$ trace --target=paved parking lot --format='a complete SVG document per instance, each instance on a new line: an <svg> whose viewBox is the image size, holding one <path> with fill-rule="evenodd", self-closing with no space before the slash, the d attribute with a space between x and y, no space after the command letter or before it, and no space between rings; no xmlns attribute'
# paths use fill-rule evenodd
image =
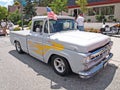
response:
<svg viewBox="0 0 120 90"><path fill-rule="evenodd" d="M95 76L94 77L87 80L80 79L78 76L79 75L73 74L71 75L66 77L62 77L54 73L51 67L28 55L26 54L18 54L15 50L15 48L11 45L9 40L9 36L5 37L0 37L0 90L120 90L120 36L112 37L111 38L114 43L112 50L112 52L114 55L110 63L105 69L101 71Z"/></svg>

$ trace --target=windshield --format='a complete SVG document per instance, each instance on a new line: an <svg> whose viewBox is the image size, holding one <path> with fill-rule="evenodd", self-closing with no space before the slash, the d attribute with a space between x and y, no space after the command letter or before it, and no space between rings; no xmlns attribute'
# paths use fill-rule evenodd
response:
<svg viewBox="0 0 120 90"><path fill-rule="evenodd" d="M50 31L51 33L63 31L76 30L77 28L77 26L74 20L72 19L62 19L52 20L53 19L49 20Z"/></svg>

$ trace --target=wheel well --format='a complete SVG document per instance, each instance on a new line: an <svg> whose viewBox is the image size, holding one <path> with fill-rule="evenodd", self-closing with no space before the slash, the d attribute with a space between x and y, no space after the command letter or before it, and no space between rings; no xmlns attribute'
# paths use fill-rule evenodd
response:
<svg viewBox="0 0 120 90"><path fill-rule="evenodd" d="M16 40L13 42L16 43L18 41Z"/></svg>
<svg viewBox="0 0 120 90"><path fill-rule="evenodd" d="M68 61L65 57L55 54L52 54L49 59L48 61L48 64L52 65L51 64L52 60L51 59L54 55L59 56L65 58L65 59L67 62L69 66L71 71L72 71L71 67Z"/></svg>
<svg viewBox="0 0 120 90"><path fill-rule="evenodd" d="M56 54L52 54L49 59L48 62L48 64L52 64L51 63L52 60L51 60L53 56L57 55Z"/></svg>

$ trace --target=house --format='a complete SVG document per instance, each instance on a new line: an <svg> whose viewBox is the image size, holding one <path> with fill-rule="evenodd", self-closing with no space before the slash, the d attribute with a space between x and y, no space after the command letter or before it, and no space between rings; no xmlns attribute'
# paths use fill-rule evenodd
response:
<svg viewBox="0 0 120 90"><path fill-rule="evenodd" d="M86 15L85 13L85 19L87 20L96 21L96 15L105 15L106 19L110 19L110 17L114 17L113 18L118 20L119 22L120 20L120 9L119 11L120 5L120 0L87 0L88 2L88 6L87 4L88 11ZM80 11L80 7L75 4L75 0L69 0L68 3L68 13L64 12L63 11L62 15L67 15L74 16L75 12L76 13L78 14ZM36 7L36 11L37 15L45 15L47 14L46 9L46 7ZM11 12L15 12L13 11L17 10L21 11L21 8L18 6L8 6L8 11Z"/></svg>
<svg viewBox="0 0 120 90"><path fill-rule="evenodd" d="M14 5L12 6L9 5L8 8L8 12L11 13L16 11L17 9L20 13L21 11L21 6Z"/></svg>
<svg viewBox="0 0 120 90"><path fill-rule="evenodd" d="M92 21L96 21L96 15L105 15L105 16L108 20L110 16L116 18L114 19L120 20L120 9L119 11L120 7L120 0L87 0L88 2L87 9L88 7L88 12L86 16L85 15L86 20L90 19ZM73 16L75 12L78 13L79 13L80 9L78 8L80 7L75 4L75 0L69 0L68 7L69 11L68 14Z"/></svg>

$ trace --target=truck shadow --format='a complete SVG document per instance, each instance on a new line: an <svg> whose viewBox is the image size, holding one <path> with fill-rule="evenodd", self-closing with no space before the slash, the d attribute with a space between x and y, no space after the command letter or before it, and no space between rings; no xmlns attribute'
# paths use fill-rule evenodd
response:
<svg viewBox="0 0 120 90"><path fill-rule="evenodd" d="M17 60L21 61L22 63L28 65L28 67L33 69L37 74L38 75L40 75L50 80L50 89L58 89L65 88L67 90L104 90L109 86L113 79L116 72L117 67L115 65L109 64L106 68L101 71L96 75L93 77L89 79L83 79L79 78L79 76L75 74L72 74L68 76L64 77L58 76L60 75L55 74L50 65L48 65L26 54L19 54L14 50L13 50L9 52L11 55L17 58Z"/></svg>

